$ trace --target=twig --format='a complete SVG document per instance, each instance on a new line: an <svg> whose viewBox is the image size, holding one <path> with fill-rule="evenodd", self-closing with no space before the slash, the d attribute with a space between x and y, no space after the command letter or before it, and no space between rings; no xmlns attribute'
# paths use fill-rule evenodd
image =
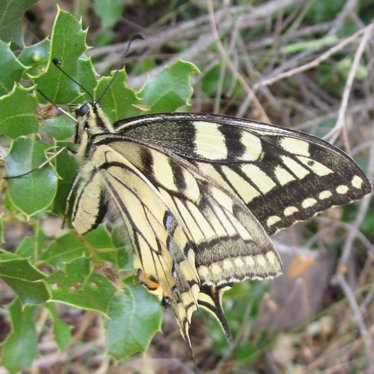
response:
<svg viewBox="0 0 374 374"><path fill-rule="evenodd" d="M304 27L297 30L291 31L284 35L282 35L283 42L285 43L295 39L299 40L300 38L304 38L317 33L324 33L331 29L332 22L325 22L327 23L322 23L314 25ZM251 41L247 44L248 50L252 51L256 49L263 49L269 46L273 45L279 40L279 36L273 36L264 37L260 39Z"/></svg>
<svg viewBox="0 0 374 374"><path fill-rule="evenodd" d="M331 136L331 141L334 142L338 136L340 131L345 128L344 125L344 119L346 115L347 108L350 95L352 88L353 83L360 61L365 49L369 39L374 29L374 23L366 27L359 45L356 51L354 58L344 89L341 102L338 118L334 127L324 138L330 138ZM347 150L350 148L347 142L345 145Z"/></svg>
<svg viewBox="0 0 374 374"><path fill-rule="evenodd" d="M339 284L346 296L354 313L356 322L359 328L360 334L363 340L368 368L367 373L374 374L374 360L372 354L372 350L373 348L369 333L367 329L360 309L350 287L343 274L344 269L349 258L350 258L354 240L356 236L355 231L357 230L351 230L349 234L343 249L343 252L338 265L336 275L333 280ZM368 196L361 201L359 210L354 223L354 226L358 229L362 222L369 207L370 201L370 197ZM372 174L374 170L374 145L371 149L368 168L369 174Z"/></svg>
<svg viewBox="0 0 374 374"><path fill-rule="evenodd" d="M306 130L312 128L317 125L324 121L331 119L336 118L338 114L338 110L334 110L330 109L330 111L326 114L312 119L304 122L298 125L296 129L302 130ZM371 110L374 106L374 98L368 98L370 99L358 101L354 104L349 107L349 111L352 115L354 114L361 113L364 111Z"/></svg>
<svg viewBox="0 0 374 374"><path fill-rule="evenodd" d="M210 22L212 34L217 47L222 58L225 62L231 72L234 76L239 82L242 86L245 91L246 91L247 95L253 97L253 103L256 109L260 114L260 120L264 122L270 122L268 117L262 106L258 100L255 96L252 90L249 86L246 81L233 64L226 52L220 40L220 37L218 32L214 13L214 9L212 0L208 0L207 3L208 10L210 17Z"/></svg>
<svg viewBox="0 0 374 374"><path fill-rule="evenodd" d="M331 228L341 228L349 232L353 232L357 239L364 245L370 256L374 259L374 246L368 238L360 231L356 225L352 224L346 223L326 217L321 216L315 218L316 222L319 222L330 225L328 227L321 229L308 240L305 245L309 248L312 248L315 243L322 237L324 236L327 231L331 230Z"/></svg>
<svg viewBox="0 0 374 374"><path fill-rule="evenodd" d="M351 36L343 40L339 43L322 54L315 59L303 65L287 71L277 75L260 81L256 83L253 87L254 92L255 90L265 85L268 86L274 84L274 83L311 69L320 65L324 61L328 59L333 55L341 50L347 45L354 42L370 28L373 26L370 25L362 29L361 29Z"/></svg>
<svg viewBox="0 0 374 374"><path fill-rule="evenodd" d="M242 58L244 67L246 70L249 77L256 77L253 79L257 81L260 75L256 68L254 67L250 58L248 54L245 54ZM280 105L271 92L266 86L261 89L261 94L266 98L266 102L278 109L280 109ZM238 110L236 115L239 117L243 117L248 109L251 99L251 95L247 95L245 99L241 103ZM241 49L244 49L244 42L238 33L238 44ZM251 51L250 45L249 47L248 51Z"/></svg>
<svg viewBox="0 0 374 374"><path fill-rule="evenodd" d="M71 349L60 352L52 353L41 357L34 360L32 364L32 368L49 368L57 364L61 363L65 363L70 360L79 358L85 355L90 352L95 351L99 348L105 347L105 337L101 337L91 342L86 342L85 344L78 347L71 347Z"/></svg>
<svg viewBox="0 0 374 374"><path fill-rule="evenodd" d="M236 17L240 14L244 14L237 19L235 26L241 29L258 24L273 14L301 2L301 0L274 0L267 3L254 7L243 6L223 12L215 12L216 19L220 19L220 25L221 29L226 30L232 23L232 17ZM133 87L140 87L146 81L148 77L156 75L166 67L181 59L186 59L190 60L194 57L203 53L214 42L214 38L212 34L207 32L208 29L201 28L201 23L209 21L209 16L204 16L208 18L201 17L199 22L200 28L196 28L197 24L194 24L195 32L201 36L196 43L179 55L172 58L148 72L136 77L129 77L128 84ZM176 30L174 29L167 30L170 34L175 33L180 35L185 39L185 28ZM151 38L151 41L159 39L159 35ZM165 36L165 34L161 34L161 41ZM122 49L124 44L121 43ZM158 42L154 45L159 45ZM101 52L106 50L101 49ZM135 47L139 46L135 44Z"/></svg>
<svg viewBox="0 0 374 374"><path fill-rule="evenodd" d="M358 212L355 219L354 226L357 230L351 230L349 233L343 249L343 251L339 261L338 268L338 272L345 267L351 255L354 239L355 241L356 234L365 217L370 205L371 196L367 196L361 200ZM370 153L368 170L370 175L374 169L374 146L372 145Z"/></svg>
<svg viewBox="0 0 374 374"><path fill-rule="evenodd" d="M366 359L367 363L368 374L374 374L374 360L372 355L372 351L373 347L371 342L371 338L358 304L353 292L351 288L344 277L341 273L336 276L336 279L335 279L342 289L344 293L347 298L355 317L355 320L359 329L361 337L362 337L365 350Z"/></svg>
<svg viewBox="0 0 374 374"><path fill-rule="evenodd" d="M331 35L335 34L339 30L341 29L344 23L346 18L352 13L357 6L358 2L357 0L348 0L344 6L342 10L336 18L332 27L328 34Z"/></svg>
<svg viewBox="0 0 374 374"><path fill-rule="evenodd" d="M137 369L149 366L152 368L162 369L158 372L170 372L184 374L192 374L193 370L175 358L140 358L136 359L130 361L123 366L123 368L127 368L132 370L137 371Z"/></svg>

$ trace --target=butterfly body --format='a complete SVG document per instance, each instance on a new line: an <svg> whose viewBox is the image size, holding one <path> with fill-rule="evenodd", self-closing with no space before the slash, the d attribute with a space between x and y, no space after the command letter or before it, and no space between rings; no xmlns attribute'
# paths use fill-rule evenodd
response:
<svg viewBox="0 0 374 374"><path fill-rule="evenodd" d="M76 141L79 145L78 156L81 163L81 171L77 180L78 186L72 213L72 222L79 233L86 233L102 221L108 206L112 207L122 221L135 249L134 267L138 269L141 282L174 310L183 336L189 342L188 330L193 312L199 307L205 307L217 317L229 340L231 336L221 308L221 295L235 283L249 279L263 279L275 277L281 273L281 262L269 236L280 229L311 216L334 205L341 205L360 198L370 191L371 187L365 175L350 158L337 148L313 136L275 126L218 115L178 113L153 114L122 120L112 125L96 102L82 106L77 112L77 126Z"/></svg>

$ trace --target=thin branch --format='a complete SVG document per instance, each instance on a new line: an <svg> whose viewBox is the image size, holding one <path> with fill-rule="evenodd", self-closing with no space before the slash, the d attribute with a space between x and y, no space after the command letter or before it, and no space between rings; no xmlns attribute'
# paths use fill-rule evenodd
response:
<svg viewBox="0 0 374 374"><path fill-rule="evenodd" d="M351 230L348 235L347 239L344 246L342 254L339 261L338 267L338 271L343 268L345 268L348 261L351 256L353 245L356 235L356 233L361 225L364 220L370 205L371 198L370 194L361 200L358 212L355 221L353 225L357 230ZM374 169L374 147L372 144L370 152L368 171L371 174ZM370 176L373 177L373 175Z"/></svg>
<svg viewBox="0 0 374 374"><path fill-rule="evenodd" d="M329 36L337 33L342 27L347 17L354 12L355 8L357 8L358 2L357 0L349 0L345 3L344 7L337 17L335 18L334 23L329 32Z"/></svg>
<svg viewBox="0 0 374 374"><path fill-rule="evenodd" d="M373 348L371 340L370 334L367 328L362 314L356 299L352 290L350 286L343 275L341 273L336 276L336 281L342 289L347 299L354 314L355 320L359 329L364 345L368 371L366 372L371 374L374 373L374 361L372 353Z"/></svg>
<svg viewBox="0 0 374 374"><path fill-rule="evenodd" d="M331 56L340 51L346 46L354 42L364 34L372 25L370 25L362 29L361 29L351 36L343 40L339 43L322 54L315 59L303 65L287 71L272 77L257 82L253 87L254 92L259 88L266 85L267 86L271 85L279 81L293 76L316 67L320 65L324 61L330 58Z"/></svg>
<svg viewBox="0 0 374 374"><path fill-rule="evenodd" d="M328 139L331 137L331 141L334 142L338 136L340 131L344 128L344 121L346 114L348 103L354 80L361 58L364 52L370 37L374 30L374 23L366 27L359 45L356 51L354 58L345 86L342 97L341 104L339 112L337 121L335 125L331 131L324 137ZM346 144L346 149L348 149L348 144Z"/></svg>
<svg viewBox="0 0 374 374"><path fill-rule="evenodd" d="M300 123L297 127L297 129L302 130L306 130L314 127L324 121L336 118L338 114L338 110L333 110L332 107L327 114L319 116L310 120ZM355 101L357 102L349 107L349 113L352 115L360 113L370 110L374 107L374 98L372 97L366 100Z"/></svg>
<svg viewBox="0 0 374 374"><path fill-rule="evenodd" d="M260 113L260 119L264 122L270 122L268 117L262 106L256 97L246 81L243 77L238 71L230 59L225 50L222 44L217 28L214 12L213 1L209 0L207 2L208 11L210 16L210 22L212 34L220 55L225 62L229 69L233 75L238 81L246 92L248 96L253 97L253 104L258 112Z"/></svg>
<svg viewBox="0 0 374 374"><path fill-rule="evenodd" d="M221 29L226 30L231 26L236 16L235 25L239 30L260 24L264 22L264 18L267 18L276 13L296 4L302 3L302 0L274 0L267 3L254 7L243 6L232 9L228 7L228 10L215 13L216 20L219 20ZM179 55L172 58L148 72L136 77L129 77L128 84L133 87L140 87L146 81L148 77L156 75L166 67L181 59L185 59L190 60L206 51L214 41L213 35L208 32L209 25L202 27L202 24L209 21L209 15L199 18L199 24L190 24L189 27L192 27L197 35L201 35L199 39L189 48ZM186 40L186 31L187 27L167 30L171 34L179 35ZM149 38L148 42L156 41L155 46L159 45L158 39L162 41L165 37L164 33ZM134 48L139 47L135 42Z"/></svg>

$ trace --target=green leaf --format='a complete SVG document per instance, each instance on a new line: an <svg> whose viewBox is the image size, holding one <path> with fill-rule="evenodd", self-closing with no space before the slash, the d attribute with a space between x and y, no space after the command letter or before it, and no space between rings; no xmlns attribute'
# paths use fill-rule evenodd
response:
<svg viewBox="0 0 374 374"><path fill-rule="evenodd" d="M49 60L46 73L35 79L35 82L40 90L48 97L50 101L56 104L64 104L73 102L75 98L79 95L79 88L77 84L63 74L52 62L53 59L58 59L61 63L61 67L68 74L76 79L78 74L78 59L87 48L86 43L86 32L82 30L82 24L71 14L59 8L53 27L51 39L51 48Z"/></svg>
<svg viewBox="0 0 374 374"><path fill-rule="evenodd" d="M24 48L19 56L19 60L24 66L31 67L27 71L28 74L32 76L36 76L42 73L48 61L49 50L50 46L50 40L46 39L42 41L30 46Z"/></svg>
<svg viewBox="0 0 374 374"><path fill-rule="evenodd" d="M35 4L36 4L38 0L19 0L15 1L11 0L2 0L1 4L0 23L0 39L6 42L10 42L14 43L19 47L23 47L24 43L22 31L24 12Z"/></svg>
<svg viewBox="0 0 374 374"><path fill-rule="evenodd" d="M112 74L116 74L114 79L108 88L111 77L105 77L101 78L95 92L96 100L104 93L104 94L100 100L103 109L113 123L119 120L137 115L141 113L141 110L133 106L140 103L140 101L133 90L124 84L126 77L124 69Z"/></svg>
<svg viewBox="0 0 374 374"><path fill-rule="evenodd" d="M335 20L336 16L343 8L347 0L324 1L326 0L315 0L311 2L306 14L306 18L310 20L316 24L322 23L331 20Z"/></svg>
<svg viewBox="0 0 374 374"><path fill-rule="evenodd" d="M92 95L98 82L97 81L97 74L93 65L92 62L91 58L80 58L78 62L78 80L81 86L83 87ZM92 99L87 96L86 95L86 99L88 100Z"/></svg>
<svg viewBox="0 0 374 374"><path fill-rule="evenodd" d="M220 77L221 71L220 73L221 68L219 64L218 64L211 67L205 74L202 79L202 87L204 91L207 95L212 97L216 94L218 90L223 90L221 91L226 92L230 90L232 86L232 79L230 75L226 74L225 75L222 87L221 86Z"/></svg>
<svg viewBox="0 0 374 374"><path fill-rule="evenodd" d="M0 79L0 97L13 89L14 83L19 81L25 68L17 59L7 44L0 40L0 72L1 70Z"/></svg>
<svg viewBox="0 0 374 374"><path fill-rule="evenodd" d="M58 140L63 140L69 138L73 136L75 132L75 121L69 117L65 115L62 115L55 117L44 120L41 124L41 129L53 137Z"/></svg>
<svg viewBox="0 0 374 374"><path fill-rule="evenodd" d="M112 283L106 278L100 275L89 272L89 261L83 258L79 258L67 264L63 271L58 271L46 279L52 296L51 300L60 302L80 308L100 312L106 315L110 304L116 290Z"/></svg>
<svg viewBox="0 0 374 374"><path fill-rule="evenodd" d="M286 54L292 54L301 52L314 49L316 50L319 49L326 48L335 44L339 41L336 35L329 35L319 39L315 39L307 41L298 42L286 45L280 49L281 53Z"/></svg>
<svg viewBox="0 0 374 374"><path fill-rule="evenodd" d="M34 236L29 236L24 238L23 238L21 242L17 248L15 253L21 257L34 259L36 254L35 253L37 238Z"/></svg>
<svg viewBox="0 0 374 374"><path fill-rule="evenodd" d="M9 195L14 205L26 215L31 216L47 208L51 203L56 195L57 187L57 177L55 171L50 165L47 165L38 171L34 171L26 176L13 179L9 179ZM42 162L46 160L45 155L46 150L51 146L38 141L23 139L17 139L13 144L10 152L5 159L5 163L7 171L7 176L16 176L34 169L39 166Z"/></svg>
<svg viewBox="0 0 374 374"><path fill-rule="evenodd" d="M47 238L43 231L37 228L34 235L23 238L21 242L16 249L15 254L22 258L28 258L33 264L37 260Z"/></svg>
<svg viewBox="0 0 374 374"><path fill-rule="evenodd" d="M65 349L63 348L67 347L71 340L71 332L72 328L61 319L58 313L54 304L53 304L47 303L49 304L44 304L44 307L49 311L53 321L53 329L57 344L60 350Z"/></svg>
<svg viewBox="0 0 374 374"><path fill-rule="evenodd" d="M336 67L336 71L340 72L344 79L348 79L347 78L352 68L353 61L350 57L345 57L338 63ZM361 81L362 81L368 78L369 72L367 68L361 64L360 63L357 67L355 75L355 79Z"/></svg>
<svg viewBox="0 0 374 374"><path fill-rule="evenodd" d="M20 370L30 368L32 362L38 353L38 337L36 331L35 324L33 320L33 314L34 308L30 307L22 308L22 305L18 299L15 299L9 307L9 315L11 322L12 330L3 345L2 364L7 368L10 373L16 373L22 371Z"/></svg>
<svg viewBox="0 0 374 374"><path fill-rule="evenodd" d="M55 164L56 170L60 178L58 180L58 187L56 197L53 204L53 212L57 214L64 214L66 210L67 198L73 183L73 181L78 171L78 162L76 157L66 150L57 156Z"/></svg>
<svg viewBox="0 0 374 374"><path fill-rule="evenodd" d="M99 225L96 229L89 232L84 236L85 239L89 244L91 248L100 259L112 262L113 263L117 263L118 248L113 243L111 235L104 225Z"/></svg>
<svg viewBox="0 0 374 374"><path fill-rule="evenodd" d="M23 304L39 304L44 302L50 298L44 282L45 275L33 266L28 260L14 257L13 259L4 258L0 255L0 278L5 282L16 292Z"/></svg>
<svg viewBox="0 0 374 374"><path fill-rule="evenodd" d="M13 90L7 95L0 98L0 134L13 138L24 135L27 135L38 131L38 122L36 116L36 108L37 102L34 96L30 94L30 90L16 86L14 86Z"/></svg>
<svg viewBox="0 0 374 374"><path fill-rule="evenodd" d="M94 0L94 6L95 12L101 19L102 27L105 29L113 27L122 16L122 13L125 5L128 5L132 1L116 0Z"/></svg>
<svg viewBox="0 0 374 374"><path fill-rule="evenodd" d="M168 112L172 112L184 105L188 104L193 91L191 84L191 75L199 72L198 68L191 63L183 61L179 61L162 71L161 73L154 77L149 79L142 88L139 94L142 98L141 104L148 105L152 108L148 113Z"/></svg>
<svg viewBox="0 0 374 374"><path fill-rule="evenodd" d="M43 254L41 259L49 264L53 266L60 266L77 258L81 258L84 253L84 248L82 243L82 239L73 231L72 231L58 238L51 243L47 249Z"/></svg>
<svg viewBox="0 0 374 374"><path fill-rule="evenodd" d="M133 278L127 278L124 287L124 294L120 296L115 296L110 306L109 313L110 318L107 322L107 349L110 355L118 359L140 352L144 352L148 347L152 338L161 328L162 307L159 301L155 296L150 294L144 287L135 282Z"/></svg>

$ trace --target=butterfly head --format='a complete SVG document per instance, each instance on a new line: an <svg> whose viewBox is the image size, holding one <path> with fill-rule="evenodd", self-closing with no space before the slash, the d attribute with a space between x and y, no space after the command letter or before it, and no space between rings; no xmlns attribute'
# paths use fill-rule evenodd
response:
<svg viewBox="0 0 374 374"><path fill-rule="evenodd" d="M77 121L75 137L75 143L78 144L81 150L85 150L90 139L93 135L102 133L113 132L113 127L109 119L104 112L101 107L98 101L94 101L85 103L78 108L75 112L76 117Z"/></svg>
<svg viewBox="0 0 374 374"><path fill-rule="evenodd" d="M97 101L94 101L85 103L78 108L75 112L76 117L77 121L77 126L76 130L75 143L81 143L84 137L90 137L95 134L109 132L113 131L111 123L109 119L106 115Z"/></svg>

